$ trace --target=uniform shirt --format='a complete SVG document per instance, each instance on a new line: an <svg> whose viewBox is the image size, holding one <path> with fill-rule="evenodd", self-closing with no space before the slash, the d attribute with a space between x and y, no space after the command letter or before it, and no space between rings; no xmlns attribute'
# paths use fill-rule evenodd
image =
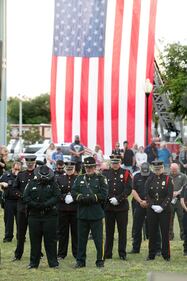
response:
<svg viewBox="0 0 187 281"><path fill-rule="evenodd" d="M164 174L162 174L159 176L154 174L149 176L145 184L146 190L146 199L150 207L153 205L157 205L161 206L164 210L169 211L170 211L171 199L172 201L173 195L173 185L171 177L168 176Z"/></svg>
<svg viewBox="0 0 187 281"><path fill-rule="evenodd" d="M176 175L174 175L170 174L171 179L172 178L174 186L174 191L179 191L186 183L187 185L187 176L184 174L180 172Z"/></svg>
<svg viewBox="0 0 187 281"><path fill-rule="evenodd" d="M107 182L105 177L100 174L98 174L94 173L94 174L90 176L86 174L78 176L75 181L72 188L72 195L74 199L74 200L78 200L78 197L82 195L85 196L93 195L97 197L97 202L93 203L89 205L80 204L78 203L77 215L78 219L91 220L98 220L103 218L104 216L104 212L102 206L103 202L105 202L107 197L108 187Z"/></svg>
<svg viewBox="0 0 187 281"><path fill-rule="evenodd" d="M137 172L133 178L132 187L133 191L134 190L138 193L139 197L143 200L145 200L146 192L145 183L147 179L150 176L142 176L140 172L138 172L138 174Z"/></svg>
<svg viewBox="0 0 187 281"><path fill-rule="evenodd" d="M183 198L184 198L184 202L187 207L187 183L183 188L181 192L181 193L180 197Z"/></svg>
<svg viewBox="0 0 187 281"><path fill-rule="evenodd" d="M13 174L12 171L8 171L10 172L5 172L0 179L0 182L4 182L8 183L8 187L4 190L3 194L3 198L7 200L16 200L18 199L16 195L15 194L13 187L13 184L16 178L16 175Z"/></svg>
<svg viewBox="0 0 187 281"><path fill-rule="evenodd" d="M65 198L67 194L71 194L73 184L77 176L76 175L72 175L68 176L68 175L64 173L65 174L58 175L57 179L56 177L57 183L58 185L61 193L60 196L60 201L58 204L58 210L63 211L75 211L77 210L77 206L76 201L71 202L73 203L67 204L65 202Z"/></svg>
<svg viewBox="0 0 187 281"><path fill-rule="evenodd" d="M130 172L121 168L120 167L117 171L111 168L110 169L103 172L103 175L106 176L108 183L109 188L107 201L105 209L107 211L124 211L129 209L129 204L127 198L130 194L132 190L132 181L131 177ZM118 200L119 204L115 206L110 203L109 199L111 198L114 197Z"/></svg>
<svg viewBox="0 0 187 281"><path fill-rule="evenodd" d="M28 182L29 183L34 177L34 170L30 171L26 170L27 171L22 171L18 173L17 177L13 185L14 191L16 195L19 199L21 199L23 195L23 193Z"/></svg>
<svg viewBox="0 0 187 281"><path fill-rule="evenodd" d="M39 179L34 179L29 182L26 187L23 194L23 200L28 206L29 214L30 216L34 216L57 215L57 210L56 206L57 202L58 201L60 196L60 192L59 188L57 184L54 180L54 178L51 180L43 183L38 180Z"/></svg>

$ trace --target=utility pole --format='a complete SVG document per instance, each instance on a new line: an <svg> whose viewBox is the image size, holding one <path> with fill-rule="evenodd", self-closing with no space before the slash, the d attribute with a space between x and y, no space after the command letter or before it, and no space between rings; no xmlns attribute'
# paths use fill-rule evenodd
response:
<svg viewBox="0 0 187 281"><path fill-rule="evenodd" d="M0 50L1 48L0 55L0 105L0 144L6 145L7 143L7 135L6 137L7 131L7 104L6 83L6 19L7 5L6 0L0 0Z"/></svg>

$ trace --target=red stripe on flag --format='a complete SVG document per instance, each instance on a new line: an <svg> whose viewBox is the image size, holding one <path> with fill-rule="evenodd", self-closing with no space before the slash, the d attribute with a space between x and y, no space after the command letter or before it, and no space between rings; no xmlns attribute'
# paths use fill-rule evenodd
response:
<svg viewBox="0 0 187 281"><path fill-rule="evenodd" d="M83 58L82 61L81 83L81 87L80 104L80 138L82 143L86 146L87 146L88 142L88 91L89 73L89 58Z"/></svg>
<svg viewBox="0 0 187 281"><path fill-rule="evenodd" d="M127 139L131 147L134 142L135 138L135 109L136 89L136 74L137 62L138 48L139 30L140 22L140 18L141 0L134 0L133 5L132 25L131 38L130 49L129 68L128 89L128 93L127 112L128 110L127 117Z"/></svg>
<svg viewBox="0 0 187 281"><path fill-rule="evenodd" d="M57 137L57 128L56 111L56 91L57 73L57 58L56 56L52 56L52 60L51 75L51 85L50 102L51 117L52 133L52 141L56 143L58 138Z"/></svg>
<svg viewBox="0 0 187 281"><path fill-rule="evenodd" d="M151 83L153 83L154 77L154 53L155 35L156 16L157 4L157 0L152 0L151 3L150 7L149 26L148 39L147 58L146 77L147 78L149 78ZM151 94L148 101L148 109L149 107L148 115L148 141L150 144L152 138L151 133L152 112L152 94Z"/></svg>
<svg viewBox="0 0 187 281"><path fill-rule="evenodd" d="M119 107L119 72L120 64L121 44L122 32L123 18L124 4L124 0L117 0L116 6L115 25L114 32L113 53L112 69L111 94L111 112L112 120L111 124L112 128L112 147L114 147L117 140L118 141L119 136L118 133Z"/></svg>
<svg viewBox="0 0 187 281"><path fill-rule="evenodd" d="M100 145L102 150L104 151L104 58L99 58L98 78L98 90L97 109L97 144L99 144Z"/></svg>
<svg viewBox="0 0 187 281"><path fill-rule="evenodd" d="M74 83L74 59L73 57L69 57L67 58L66 73L66 79L65 98L65 105L64 112L65 116L64 133L64 141L67 142L71 142L72 140L72 126L73 108L73 101Z"/></svg>

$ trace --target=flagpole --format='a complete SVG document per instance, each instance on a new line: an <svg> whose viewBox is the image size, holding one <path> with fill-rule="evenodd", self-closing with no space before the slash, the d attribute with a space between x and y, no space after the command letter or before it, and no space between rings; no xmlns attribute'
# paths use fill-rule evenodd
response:
<svg viewBox="0 0 187 281"><path fill-rule="evenodd" d="M6 85L6 19L7 5L6 0L0 0L0 40L2 49L1 50L1 54L0 62L1 60L0 71L0 88L0 121L0 144L6 145L7 143L7 104Z"/></svg>

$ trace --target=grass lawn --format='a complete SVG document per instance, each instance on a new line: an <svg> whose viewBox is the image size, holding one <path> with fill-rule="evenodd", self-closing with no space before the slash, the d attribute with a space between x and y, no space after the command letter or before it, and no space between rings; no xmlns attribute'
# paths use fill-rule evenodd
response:
<svg viewBox="0 0 187 281"><path fill-rule="evenodd" d="M153 261L146 261L148 241L143 241L140 255L138 254L128 255L128 261L120 261L117 254L117 234L115 238L113 254L113 259L105 261L105 267L101 269L95 268L95 263L96 251L92 240L88 242L87 251L87 267L82 269L73 269L75 262L70 250L68 257L64 260L60 262L60 268L57 270L49 268L47 263L46 256L42 259L38 269L28 270L26 268L29 262L29 240L28 236L25 245L25 251L21 261L15 262L11 262L16 245L15 237L11 243L2 243L4 233L3 214L2 208L0 211L0 239L1 253L0 276L1 281L9 280L18 281L26 281L30 280L41 281L68 281L72 280L81 281L87 280L92 281L108 280L118 281L122 280L129 281L143 281L147 280L147 273L150 272L155 271L187 273L187 258L183 257L183 252L182 241L180 241L178 233L178 224L175 222L175 227L176 231L175 240L171 242L171 261L169 262L164 261L162 257L158 257ZM129 213L128 236L127 252L131 250L131 210Z"/></svg>

